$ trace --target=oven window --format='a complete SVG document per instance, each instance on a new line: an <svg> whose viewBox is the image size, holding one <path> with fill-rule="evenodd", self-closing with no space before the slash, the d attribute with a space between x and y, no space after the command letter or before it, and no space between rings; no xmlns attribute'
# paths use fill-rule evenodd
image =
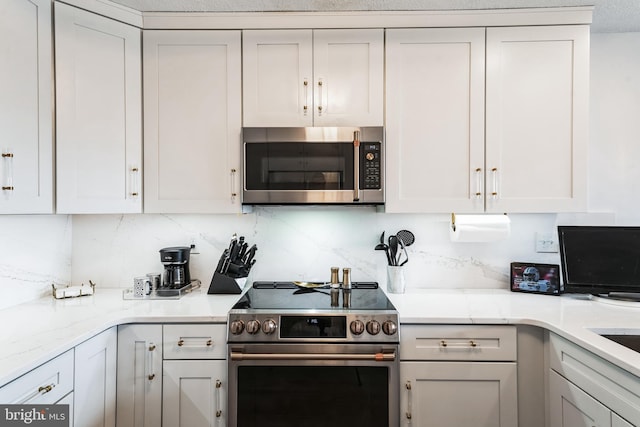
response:
<svg viewBox="0 0 640 427"><path fill-rule="evenodd" d="M353 145L349 143L308 143L247 143L245 148L246 152L246 190L353 190L353 168L354 160Z"/></svg>
<svg viewBox="0 0 640 427"><path fill-rule="evenodd" d="M348 427L358 426L377 427L388 427L389 413L388 378L388 367L324 366L238 366L238 404L237 411L238 427Z"/></svg>

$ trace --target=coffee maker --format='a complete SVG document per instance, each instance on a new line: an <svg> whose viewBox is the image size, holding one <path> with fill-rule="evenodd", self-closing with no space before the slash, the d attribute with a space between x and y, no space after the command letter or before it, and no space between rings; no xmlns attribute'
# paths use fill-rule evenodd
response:
<svg viewBox="0 0 640 427"><path fill-rule="evenodd" d="M164 270L162 280L162 288L180 289L187 285L189 285L191 281L189 269L189 265L190 247L168 247L160 250L160 255L161 261L164 266Z"/></svg>

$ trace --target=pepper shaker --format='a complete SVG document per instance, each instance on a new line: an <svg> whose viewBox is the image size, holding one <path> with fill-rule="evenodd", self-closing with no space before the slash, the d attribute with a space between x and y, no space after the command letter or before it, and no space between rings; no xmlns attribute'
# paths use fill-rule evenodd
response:
<svg viewBox="0 0 640 427"><path fill-rule="evenodd" d="M338 278L339 272L339 267L331 267L330 293L331 301L331 307L338 307L339 305L340 283Z"/></svg>
<svg viewBox="0 0 640 427"><path fill-rule="evenodd" d="M343 271L342 289L343 291L343 308L350 308L351 304L351 291L352 287L350 275L350 268L344 268Z"/></svg>

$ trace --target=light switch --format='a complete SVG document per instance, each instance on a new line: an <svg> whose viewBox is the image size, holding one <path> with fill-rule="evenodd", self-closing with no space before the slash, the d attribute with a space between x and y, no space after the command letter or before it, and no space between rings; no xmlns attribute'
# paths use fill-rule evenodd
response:
<svg viewBox="0 0 640 427"><path fill-rule="evenodd" d="M541 253L557 253L558 249L557 234L553 232L536 232L536 252Z"/></svg>

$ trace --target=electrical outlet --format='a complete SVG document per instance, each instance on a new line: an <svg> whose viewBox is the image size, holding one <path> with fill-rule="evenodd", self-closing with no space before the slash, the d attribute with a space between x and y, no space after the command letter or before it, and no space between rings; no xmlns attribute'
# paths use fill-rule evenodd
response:
<svg viewBox="0 0 640 427"><path fill-rule="evenodd" d="M536 252L541 253L558 253L558 248L557 235L552 232L536 232Z"/></svg>
<svg viewBox="0 0 640 427"><path fill-rule="evenodd" d="M190 243L190 249L191 247L190 254L195 255L200 254L198 247L196 244L196 236L192 235L189 239Z"/></svg>

